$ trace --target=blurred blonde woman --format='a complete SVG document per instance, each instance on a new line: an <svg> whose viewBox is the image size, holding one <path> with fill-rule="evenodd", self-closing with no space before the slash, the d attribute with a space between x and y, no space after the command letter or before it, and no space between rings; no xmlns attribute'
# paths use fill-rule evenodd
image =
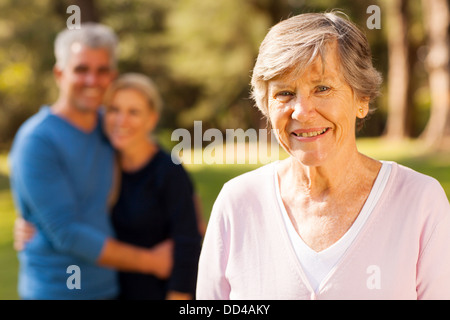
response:
<svg viewBox="0 0 450 320"><path fill-rule="evenodd" d="M372 65L371 51L363 33L346 18L337 13L314 13L295 16L279 23L271 29L262 43L252 77L253 96L258 107L268 119L280 143L289 155L287 159L270 164L225 183L214 205L200 257L197 293L198 299L450 299L450 206L443 189L436 180L393 162L375 160L358 152L355 135L357 122L363 121L369 112L369 104L378 94L381 78Z"/></svg>
<svg viewBox="0 0 450 320"><path fill-rule="evenodd" d="M198 259L201 241L194 199L194 188L188 175L181 165L174 164L170 156L154 140L151 135L157 125L162 104L158 91L151 79L142 74L130 73L121 76L112 84L106 95L105 104L104 129L106 134L117 153L120 172L120 187L117 200L112 210L112 222L118 239L131 244L150 247L167 239L172 239L174 243L173 267L169 280L162 280L154 276L138 273L123 272L119 274L121 299L194 299Z"/></svg>

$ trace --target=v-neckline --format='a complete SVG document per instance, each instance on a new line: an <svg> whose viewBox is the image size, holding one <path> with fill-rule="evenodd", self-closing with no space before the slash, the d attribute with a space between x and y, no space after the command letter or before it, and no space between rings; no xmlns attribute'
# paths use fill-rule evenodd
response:
<svg viewBox="0 0 450 320"><path fill-rule="evenodd" d="M329 281L336 273L344 263L348 260L348 256L353 252L358 245L363 234L365 234L364 230L370 225L372 220L375 219L375 215L370 214L364 222L359 231L343 254L337 262L320 282L315 290L298 258L293 244L290 238L283 216L282 210L285 209L283 202L280 203L281 197L277 171L276 166L279 161L277 161L273 164L272 177L274 191L276 195L275 200L278 211L276 215L283 240L286 244L290 253L290 258L294 260L294 264L298 270L303 282L309 290L312 299L316 299L321 293ZM377 199L370 209L372 213L380 201L381 198L388 188L389 182L394 174L394 167L392 162L383 161L383 164L389 164L390 168L386 180L380 193L376 195ZM372 188L362 210L366 207L368 200L371 196L374 197ZM344 237L348 233L346 232L336 243L324 250L316 253L320 254L322 252L330 248ZM374 183L375 185L380 178L381 168ZM310 250L315 252L313 249L308 246ZM296 235L303 241L298 234ZM307 247L306 243L303 244ZM293 223L289 220L291 224Z"/></svg>
<svg viewBox="0 0 450 320"><path fill-rule="evenodd" d="M58 114L54 113L50 106L43 106L44 110L52 117L71 130L77 134L85 137L89 137L95 134L99 129L102 125L101 120L101 116L99 112L97 112L97 117L96 122L92 129L88 130L85 130L82 128L73 123L66 118Z"/></svg>

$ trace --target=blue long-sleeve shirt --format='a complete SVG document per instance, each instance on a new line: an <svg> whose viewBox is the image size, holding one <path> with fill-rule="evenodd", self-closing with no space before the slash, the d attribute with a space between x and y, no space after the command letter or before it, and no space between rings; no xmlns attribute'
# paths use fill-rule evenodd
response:
<svg viewBox="0 0 450 320"><path fill-rule="evenodd" d="M100 120L96 128L88 134L78 129L65 120L51 113L50 108L46 106L23 124L16 135L10 155L11 177L11 186L17 209L24 218L34 224L37 229L36 234L19 255L20 266L19 275L19 295L25 299L101 299L115 297L118 292L117 273L111 269L100 267L96 263L106 238L114 234L108 217L107 198L112 186L113 166L113 150L102 132ZM73 265L79 267L78 279L71 279L80 283L80 289L74 288L70 289L67 282L72 273L68 268Z"/></svg>

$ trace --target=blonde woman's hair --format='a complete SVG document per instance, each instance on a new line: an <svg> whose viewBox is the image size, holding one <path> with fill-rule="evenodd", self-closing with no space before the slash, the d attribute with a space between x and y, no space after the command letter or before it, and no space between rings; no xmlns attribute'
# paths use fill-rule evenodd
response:
<svg viewBox="0 0 450 320"><path fill-rule="evenodd" d="M318 56L322 57L322 61L326 64L323 58L327 47L331 43L336 41L340 67L345 80L352 89L357 98L371 101L379 95L379 90L382 80L381 74L373 67L371 51L366 36L341 12L329 12L327 13L310 13L297 15L281 22L272 27L261 44L258 57L254 68L251 82L252 90L252 96L257 106L265 116L268 116L268 82L275 78L293 74L300 75Z"/></svg>
<svg viewBox="0 0 450 320"><path fill-rule="evenodd" d="M124 89L132 89L136 90L142 94L147 100L148 104L153 111L160 113L162 108L162 100L158 90L156 86L152 80L147 76L143 74L135 73L126 73L117 78L111 85L108 90L105 96L105 104L109 104L115 92Z"/></svg>

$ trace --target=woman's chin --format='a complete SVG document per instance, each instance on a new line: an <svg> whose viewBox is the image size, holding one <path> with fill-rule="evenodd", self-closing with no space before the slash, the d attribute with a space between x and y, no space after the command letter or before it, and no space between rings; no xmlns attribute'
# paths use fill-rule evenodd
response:
<svg viewBox="0 0 450 320"><path fill-rule="evenodd" d="M302 152L296 151L298 152L291 152L290 154L293 159L298 162L305 166L316 167L323 166L326 161L326 157L322 154L315 152Z"/></svg>
<svg viewBox="0 0 450 320"><path fill-rule="evenodd" d="M116 139L112 138L111 140L110 138L110 142L114 149L120 152L120 151L124 151L122 150L126 149L126 143L120 139Z"/></svg>

